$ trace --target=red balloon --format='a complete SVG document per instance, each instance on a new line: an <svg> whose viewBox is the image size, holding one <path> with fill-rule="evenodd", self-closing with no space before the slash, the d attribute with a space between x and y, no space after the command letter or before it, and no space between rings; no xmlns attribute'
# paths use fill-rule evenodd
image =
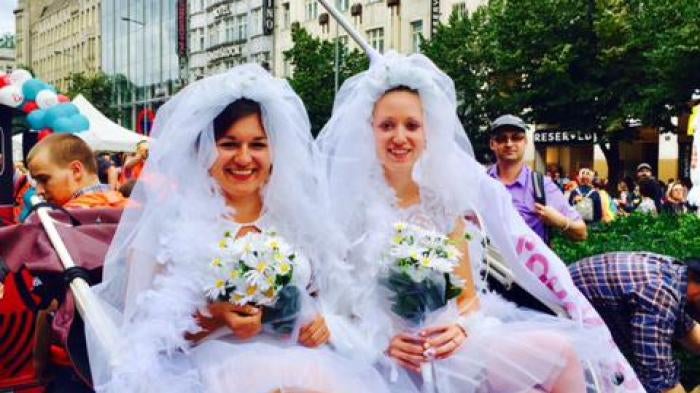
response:
<svg viewBox="0 0 700 393"><path fill-rule="evenodd" d="M49 128L45 128L39 132L38 139L40 141L52 134L53 134L53 130Z"/></svg>
<svg viewBox="0 0 700 393"><path fill-rule="evenodd" d="M58 102L61 103L67 103L71 102L70 98L64 95L60 94L58 96Z"/></svg>
<svg viewBox="0 0 700 393"><path fill-rule="evenodd" d="M28 114L37 109L38 109L38 106L35 101L30 101L26 103L23 108L22 108L25 113Z"/></svg>
<svg viewBox="0 0 700 393"><path fill-rule="evenodd" d="M0 88L11 84L11 79L10 81L9 75L5 75L1 77L0 78Z"/></svg>

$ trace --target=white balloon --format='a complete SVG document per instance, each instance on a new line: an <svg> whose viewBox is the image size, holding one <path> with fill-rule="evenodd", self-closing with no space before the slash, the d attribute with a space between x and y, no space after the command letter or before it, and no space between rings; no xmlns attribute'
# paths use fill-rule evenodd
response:
<svg viewBox="0 0 700 393"><path fill-rule="evenodd" d="M26 70L22 69L17 69L13 71L12 71L10 75L10 79L12 84L17 86L21 88L24 83L28 80L33 78L30 72Z"/></svg>
<svg viewBox="0 0 700 393"><path fill-rule="evenodd" d="M37 105L40 109L46 109L53 106L57 105L59 102L58 95L54 92L50 90L46 89L38 92L35 101Z"/></svg>
<svg viewBox="0 0 700 393"><path fill-rule="evenodd" d="M21 89L17 86L13 85L10 85L0 88L0 105L3 105L15 108L21 105L24 99Z"/></svg>

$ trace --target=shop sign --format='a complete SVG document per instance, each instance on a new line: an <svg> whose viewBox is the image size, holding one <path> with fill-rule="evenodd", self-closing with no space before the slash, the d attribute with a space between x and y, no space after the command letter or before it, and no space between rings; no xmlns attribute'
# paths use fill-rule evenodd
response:
<svg viewBox="0 0 700 393"><path fill-rule="evenodd" d="M438 26L440 22L440 0L431 0L431 30L432 34L435 34L437 30Z"/></svg>
<svg viewBox="0 0 700 393"><path fill-rule="evenodd" d="M239 56L241 55L241 47L237 45L238 46L232 46L222 47L208 53L209 61L210 63L223 58L227 58Z"/></svg>
<svg viewBox="0 0 700 393"><path fill-rule="evenodd" d="M233 14L231 8L229 4L224 4L214 10L213 13L214 17L214 21L217 21L222 18L230 16Z"/></svg>
<svg viewBox="0 0 700 393"><path fill-rule="evenodd" d="M272 35L274 30L274 0L263 0L262 6L263 20L263 31L264 35Z"/></svg>
<svg viewBox="0 0 700 393"><path fill-rule="evenodd" d="M188 34L187 2L186 0L185 0L178 0L177 7L177 23L178 51L178 55L181 59L187 57L187 52L188 48L187 44Z"/></svg>
<svg viewBox="0 0 700 393"><path fill-rule="evenodd" d="M560 144L564 145L587 144L591 145L597 142L595 133L592 131L574 131L566 130L553 129L549 130L539 130L534 132L534 143L539 144Z"/></svg>

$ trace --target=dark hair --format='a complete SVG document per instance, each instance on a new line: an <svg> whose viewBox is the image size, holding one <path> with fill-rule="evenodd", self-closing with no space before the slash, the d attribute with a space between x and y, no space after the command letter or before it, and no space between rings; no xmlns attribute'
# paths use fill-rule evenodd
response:
<svg viewBox="0 0 700 393"><path fill-rule="evenodd" d="M406 92L415 94L419 94L419 90L411 88L405 85L400 85L391 88L385 91L384 95L395 92Z"/></svg>
<svg viewBox="0 0 700 393"><path fill-rule="evenodd" d="M252 100L245 98L241 98L231 103L220 113L216 116L213 122L214 132L214 138L218 141L226 132L231 126L244 117L255 114L261 117L261 109L260 104Z"/></svg>
<svg viewBox="0 0 700 393"><path fill-rule="evenodd" d="M640 195L645 197L656 198L658 194L659 186L657 182L654 179L646 178L639 181L639 191Z"/></svg>
<svg viewBox="0 0 700 393"><path fill-rule="evenodd" d="M684 262L687 267L689 280L691 281L700 283L700 259L695 258L693 259L689 259Z"/></svg>

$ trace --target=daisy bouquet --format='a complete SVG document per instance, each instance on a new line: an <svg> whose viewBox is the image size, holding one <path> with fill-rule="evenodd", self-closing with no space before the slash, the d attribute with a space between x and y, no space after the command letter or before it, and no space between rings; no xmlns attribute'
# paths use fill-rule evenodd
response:
<svg viewBox="0 0 700 393"><path fill-rule="evenodd" d="M297 256L289 245L273 231L251 232L237 239L231 232L227 231L219 242L217 256L210 262L211 282L204 290L208 298L213 301L223 301L238 305L251 305L263 308L263 324L270 325L275 332L288 335L293 329L296 317L300 309L300 292L292 282Z"/></svg>
<svg viewBox="0 0 700 393"><path fill-rule="evenodd" d="M464 284L454 271L460 262L461 253L445 235L410 224L400 222L395 224L390 247L384 258L384 264L388 273L381 283L391 291L390 301L393 312L414 325L419 325L426 321L427 314L446 305L448 301L460 295Z"/></svg>

